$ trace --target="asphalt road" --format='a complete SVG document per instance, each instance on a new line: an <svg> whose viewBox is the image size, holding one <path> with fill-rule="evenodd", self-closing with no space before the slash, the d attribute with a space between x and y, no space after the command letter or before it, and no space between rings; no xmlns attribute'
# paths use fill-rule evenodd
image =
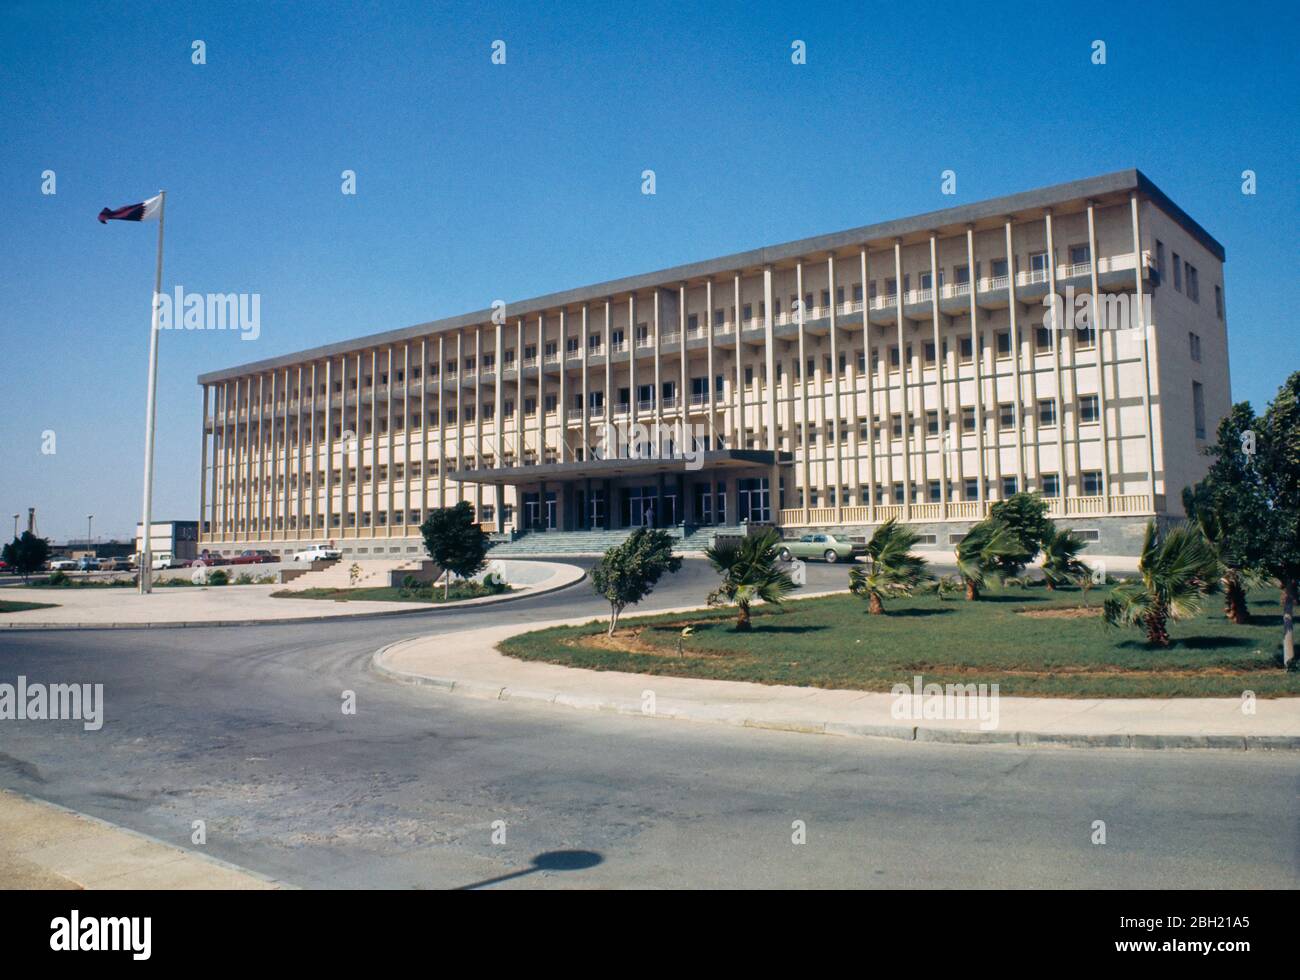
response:
<svg viewBox="0 0 1300 980"><path fill-rule="evenodd" d="M104 683L107 721L97 733L72 722L0 721L0 784L190 848L192 820L206 821L207 844L194 849L305 887L670 887L793 886L908 887L1295 887L1300 884L1300 770L1291 754L1098 751L931 745L786 734L467 699L385 681L366 669L375 648L401 637L457 630L490 619L541 620L603 611L585 583L570 590L502 606L383 619L261 627L97 632L7 632L0 636L0 680ZM692 560L645 608L698 602L714 579L704 563ZM845 568L810 566L810 588L843 583ZM356 692L356 715L341 713L343 691ZM1094 844L1094 821L1105 821L1106 844ZM796 820L806 828L806 844L792 843ZM504 821L505 843L492 842L496 821Z"/></svg>

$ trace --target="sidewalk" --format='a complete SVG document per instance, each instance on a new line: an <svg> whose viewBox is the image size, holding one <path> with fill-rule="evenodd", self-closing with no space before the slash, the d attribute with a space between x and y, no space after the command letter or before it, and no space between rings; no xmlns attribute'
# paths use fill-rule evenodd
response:
<svg viewBox="0 0 1300 980"><path fill-rule="evenodd" d="M533 580L504 595L475 598L446 604L375 601L335 601L316 599L271 598L272 593L286 589L283 585L232 585L217 587L163 587L144 597L131 588L5 588L0 594L0 600L57 603L55 607L0 613L0 629L200 627L289 623L361 616L413 614L464 608L468 606L507 602L555 591L581 581L585 575L581 568L565 563L536 561L527 564L537 568Z"/></svg>
<svg viewBox="0 0 1300 980"><path fill-rule="evenodd" d="M890 738L913 741L1131 748L1300 749L1300 699L1258 699L1254 716L1244 714L1239 699L1082 699L1003 697L997 699L997 725L985 731L977 719L908 720L894 717L895 698L889 693L821 689L589 670L508 658L495 649L508 636L552 626L582 624L591 617L523 625L501 625L398 642L376 652L373 669L395 680L432 686L459 695L498 700L518 700L622 714L829 735ZM647 692L653 692L653 710L642 710Z"/></svg>
<svg viewBox="0 0 1300 980"><path fill-rule="evenodd" d="M257 890L283 887L276 882L228 864L51 804L6 791L0 791L0 889L178 889Z"/></svg>

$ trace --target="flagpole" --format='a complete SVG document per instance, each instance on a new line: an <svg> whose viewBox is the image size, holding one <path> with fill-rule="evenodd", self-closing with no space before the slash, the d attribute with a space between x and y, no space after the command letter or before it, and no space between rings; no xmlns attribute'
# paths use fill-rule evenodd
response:
<svg viewBox="0 0 1300 980"><path fill-rule="evenodd" d="M151 327L149 351L149 373L146 414L146 443L145 448L142 528L142 547L139 586L140 594L149 594L152 588L152 562L151 537L153 462L154 456L158 343L163 253L165 206L165 190L160 190L155 286L152 301Z"/></svg>

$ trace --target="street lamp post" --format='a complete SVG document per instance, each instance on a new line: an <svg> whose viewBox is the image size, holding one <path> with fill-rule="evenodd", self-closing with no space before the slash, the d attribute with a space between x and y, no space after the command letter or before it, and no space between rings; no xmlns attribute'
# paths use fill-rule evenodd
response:
<svg viewBox="0 0 1300 980"><path fill-rule="evenodd" d="M16 540L18 536L18 524L20 515L16 513L13 515L14 525L14 531L13 536Z"/></svg>
<svg viewBox="0 0 1300 980"><path fill-rule="evenodd" d="M92 514L87 516L88 524L87 548L93 552L93 538L91 529L94 515Z"/></svg>

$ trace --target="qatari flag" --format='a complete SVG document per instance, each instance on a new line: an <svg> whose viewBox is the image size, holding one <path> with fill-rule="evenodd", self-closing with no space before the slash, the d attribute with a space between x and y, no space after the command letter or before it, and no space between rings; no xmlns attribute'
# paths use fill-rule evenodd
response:
<svg viewBox="0 0 1300 980"><path fill-rule="evenodd" d="M105 223L109 220L144 221L157 219L161 200L161 194L140 203L130 205L115 209L104 208L98 215L99 223Z"/></svg>

